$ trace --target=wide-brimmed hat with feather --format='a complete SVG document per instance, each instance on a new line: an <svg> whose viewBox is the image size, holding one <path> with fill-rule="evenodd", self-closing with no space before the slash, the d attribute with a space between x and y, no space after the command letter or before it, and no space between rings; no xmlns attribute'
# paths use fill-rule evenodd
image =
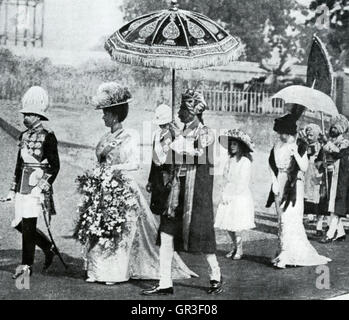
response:
<svg viewBox="0 0 349 320"><path fill-rule="evenodd" d="M244 144L250 152L253 152L255 147L254 143L252 141L251 137L240 129L232 129L225 131L224 134L219 136L219 142L224 148L228 149L229 141L230 140L236 140Z"/></svg>
<svg viewBox="0 0 349 320"><path fill-rule="evenodd" d="M106 108L115 107L126 104L132 101L132 97L130 92L129 92L128 88L122 86L116 82L108 82L101 84L97 90L97 94L93 98L92 103L96 109L102 109Z"/></svg>

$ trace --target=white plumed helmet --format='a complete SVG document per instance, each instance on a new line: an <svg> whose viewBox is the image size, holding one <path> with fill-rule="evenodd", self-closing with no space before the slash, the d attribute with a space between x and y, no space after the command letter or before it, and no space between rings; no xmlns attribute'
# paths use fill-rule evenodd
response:
<svg viewBox="0 0 349 320"><path fill-rule="evenodd" d="M30 113L35 114L41 116L44 120L48 120L48 118L46 112L48 108L49 104L49 100L47 92L41 87L37 86L33 86L25 93L22 99L22 110L19 111L24 114Z"/></svg>
<svg viewBox="0 0 349 320"><path fill-rule="evenodd" d="M162 104L158 106L155 111L155 117L154 115L153 123L159 125L163 125L171 122L172 120L172 111L170 107L169 106L165 104Z"/></svg>

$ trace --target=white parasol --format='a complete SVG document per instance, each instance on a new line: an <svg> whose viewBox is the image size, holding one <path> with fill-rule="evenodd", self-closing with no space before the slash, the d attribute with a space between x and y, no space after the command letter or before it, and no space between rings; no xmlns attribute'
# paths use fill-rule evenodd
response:
<svg viewBox="0 0 349 320"><path fill-rule="evenodd" d="M330 96L318 90L304 86L298 85L293 85L283 89L274 95L271 99L275 99L277 98L282 99L286 103L298 104L303 106L309 110L315 112L321 112L328 115L333 116L338 115L338 110L335 103Z"/></svg>

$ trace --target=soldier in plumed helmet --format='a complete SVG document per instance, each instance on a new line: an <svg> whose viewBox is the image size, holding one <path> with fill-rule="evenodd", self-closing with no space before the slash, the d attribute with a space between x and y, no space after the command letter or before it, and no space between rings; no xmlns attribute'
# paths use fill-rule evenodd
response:
<svg viewBox="0 0 349 320"><path fill-rule="evenodd" d="M47 112L49 99L46 92L42 87L34 86L29 89L24 95L22 99L22 106L23 122L27 129L19 136L19 148L13 181L10 191L5 200L15 202L15 218L11 225L17 230L22 233L22 264L16 271L12 277L15 279L25 272L32 273L32 267L34 262L35 248L37 246L45 253L45 261L43 269L47 270L50 266L54 257L57 253L48 237L36 227L38 218L42 213L42 205L45 206L50 215L54 215L55 211L52 194L52 185L56 178L60 168L60 164L57 146L57 140L53 132L43 127L42 121L48 121Z"/></svg>

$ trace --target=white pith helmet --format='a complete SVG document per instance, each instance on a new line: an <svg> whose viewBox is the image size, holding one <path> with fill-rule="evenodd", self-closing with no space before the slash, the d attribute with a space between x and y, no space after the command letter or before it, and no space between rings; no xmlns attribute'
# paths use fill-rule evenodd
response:
<svg viewBox="0 0 349 320"><path fill-rule="evenodd" d="M163 125L171 122L172 120L172 111L170 107L169 106L165 104L162 104L158 106L155 111L155 117L154 115L153 123L159 125Z"/></svg>
<svg viewBox="0 0 349 320"><path fill-rule="evenodd" d="M41 87L37 86L33 86L25 93L22 99L22 110L20 110L21 113L26 114L30 113L35 114L41 116L44 120L48 120L48 118L46 112L48 108L49 104L49 100L47 92Z"/></svg>

